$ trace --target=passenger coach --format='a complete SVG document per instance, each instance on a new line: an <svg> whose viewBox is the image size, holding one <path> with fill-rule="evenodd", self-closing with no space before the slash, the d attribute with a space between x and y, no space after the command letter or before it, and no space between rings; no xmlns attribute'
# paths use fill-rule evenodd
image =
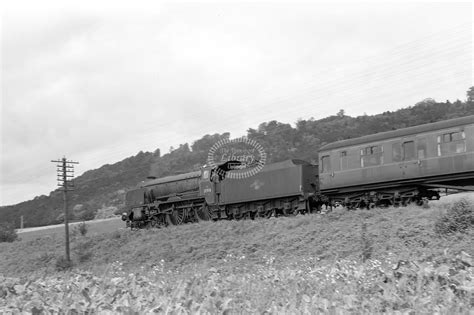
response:
<svg viewBox="0 0 474 315"><path fill-rule="evenodd" d="M321 194L326 195L334 201L339 201L350 207L369 207L379 205L389 205L406 204L413 201L421 203L424 198L439 198L439 192L434 188L452 188L469 190L468 185L474 185L472 181L474 174L474 116L459 118L370 135L354 139L344 140L329 144L321 148L319 152L320 165L319 174Z"/></svg>

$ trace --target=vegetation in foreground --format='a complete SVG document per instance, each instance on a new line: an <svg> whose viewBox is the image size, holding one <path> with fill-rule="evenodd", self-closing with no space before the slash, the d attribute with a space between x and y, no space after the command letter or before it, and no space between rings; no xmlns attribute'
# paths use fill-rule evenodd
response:
<svg viewBox="0 0 474 315"><path fill-rule="evenodd" d="M428 209L414 208L379 209L368 211L352 211L338 210L326 215L314 215L264 220L194 224L166 229L132 232L123 230L104 234L76 233L72 238L73 267L62 265L63 238L46 237L35 240L1 244L0 311L11 312L41 310L54 312L61 310L115 312L154 312L193 313L197 312L254 313L380 312L467 313L474 307L473 225L457 230L436 228L445 218L461 217L474 211L474 204L471 199L452 204L439 204Z"/></svg>
<svg viewBox="0 0 474 315"><path fill-rule="evenodd" d="M18 235L14 227L14 224L7 222L0 222L0 243L5 242L13 242L18 239Z"/></svg>
<svg viewBox="0 0 474 315"><path fill-rule="evenodd" d="M139 267L134 271L125 271L119 261L113 263L104 275L98 276L91 273L77 270L63 274L32 279L1 278L0 295L5 302L0 302L0 310L13 312L39 310L55 313L67 310L80 312L141 313L157 312L162 313L197 313L201 312L222 313L294 313L343 312L376 313L390 311L407 311L455 314L466 312L472 307L473 273L469 266L472 262L468 256L442 256L442 263L412 263L402 266L390 257L384 260L371 259L363 263L345 259L323 264L317 259L308 258L288 265L278 265L273 256L263 257L260 263L248 261L245 256L237 257L228 254L217 267L208 263L169 270L163 260L158 262L152 267L147 269Z"/></svg>

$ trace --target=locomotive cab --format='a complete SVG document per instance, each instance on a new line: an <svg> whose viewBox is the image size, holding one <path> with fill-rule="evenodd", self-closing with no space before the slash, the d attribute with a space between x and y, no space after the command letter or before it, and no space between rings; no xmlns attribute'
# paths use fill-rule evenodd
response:
<svg viewBox="0 0 474 315"><path fill-rule="evenodd" d="M208 205L212 205L215 204L216 200L215 192L216 190L216 182L211 180L211 175L214 176L214 169L210 167L203 167L202 170L201 175L201 179L199 183L200 195L204 196L205 200Z"/></svg>
<svg viewBox="0 0 474 315"><path fill-rule="evenodd" d="M219 204L220 200L222 182L225 180L227 173L243 164L239 161L228 161L213 168L211 167L206 167L202 168L201 178L200 185L200 194L205 198L207 205L212 205Z"/></svg>

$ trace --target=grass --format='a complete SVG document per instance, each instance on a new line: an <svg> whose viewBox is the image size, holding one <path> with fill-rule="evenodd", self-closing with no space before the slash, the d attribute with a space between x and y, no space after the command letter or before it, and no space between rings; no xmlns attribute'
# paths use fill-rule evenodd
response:
<svg viewBox="0 0 474 315"><path fill-rule="evenodd" d="M402 259L413 257L422 258L442 254L446 247L453 251L463 250L472 255L474 254L474 245L467 236L472 236L471 232L466 235L455 235L443 238L436 235L433 228L436 218L445 212L444 207L432 207L430 210L417 207L378 209L367 211L351 211L337 210L327 215L315 215L248 221L231 221L207 222L163 229L135 231L125 230L116 230L112 232L99 232L90 227L87 236L71 237L71 248L74 249L77 244L86 241L91 255L90 261L76 262L76 266L88 270L106 267L109 262L120 260L125 266L148 265L163 259L172 266L200 263L206 261L218 263L229 254L236 257L245 256L250 260L258 260L264 256L275 256L279 263L298 260L305 257L314 257L324 261L339 259L359 259L366 245L362 240L370 239L371 257L380 258L391 252L396 254ZM24 272L51 271L51 266L37 261L37 257L47 253L59 256L64 254L64 239L60 232L49 235L26 239L19 242L0 244L1 255L0 268L4 274L23 274ZM362 230L365 224L364 236Z"/></svg>
<svg viewBox="0 0 474 315"><path fill-rule="evenodd" d="M71 237L71 248L74 255L74 248L85 240L91 253L90 261L77 261L75 266L88 270L104 268L112 261L120 260L127 268L138 265L150 265L162 259L172 266L178 267L184 264L196 264L206 261L219 264L228 254L237 257L244 256L249 260L258 260L265 255L277 257L277 263L286 263L308 257L314 257L326 262L338 259L359 259L366 245L361 239L369 239L371 243L371 257L376 258L382 257L389 252L395 253L402 259L413 257L422 258L442 254L446 247L453 251L463 250L472 255L474 250L473 246L464 235L441 238L436 235L433 229L435 210L428 210L417 208L402 208L348 212L336 211L328 215L315 215L252 221L208 222L156 230L129 231L123 230L100 234L89 232L87 236ZM37 256L47 253L59 256L64 254L64 240L62 235L54 235L8 244L0 244L0 250L4 253L0 261L0 269L5 274L19 274L40 271L52 271L52 265L37 260ZM366 227L365 236L361 236L364 223Z"/></svg>
<svg viewBox="0 0 474 315"><path fill-rule="evenodd" d="M71 250L74 268L65 273L58 273L55 266L64 254L63 235L54 233L11 243L0 243L0 273L6 277L3 282L23 286L28 283L28 289L38 293L43 306L58 307L58 288L62 288L63 296L72 300L67 309L107 311L104 305L111 306L110 312L143 312L155 310L162 312L225 312L238 313L353 312L362 313L403 311L451 313L467 312L474 303L469 297L474 284L473 267L470 256L474 256L474 232L472 228L463 233L441 236L435 233L434 226L437 219L445 214L452 203L441 200L427 209L417 207L378 209L367 211L346 211L338 208L330 214L301 216L266 220L207 222L163 229L138 231L120 230L100 232L89 227L87 235L76 235L71 238ZM31 295L19 294L6 300L9 306L13 304L24 305ZM8 307L0 303L0 311Z"/></svg>

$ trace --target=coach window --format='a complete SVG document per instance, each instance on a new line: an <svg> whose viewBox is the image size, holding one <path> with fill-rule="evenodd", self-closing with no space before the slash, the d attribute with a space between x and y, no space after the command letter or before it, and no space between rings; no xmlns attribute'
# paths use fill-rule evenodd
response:
<svg viewBox="0 0 474 315"><path fill-rule="evenodd" d="M400 143L399 142L392 144L392 162L401 162L402 160L402 148Z"/></svg>
<svg viewBox="0 0 474 315"><path fill-rule="evenodd" d="M417 140L417 145L418 159L422 159L426 158L427 154L427 151L426 138L421 138Z"/></svg>
<svg viewBox="0 0 474 315"><path fill-rule="evenodd" d="M340 169L343 170L347 170L348 168L348 162L347 151L341 151L340 154Z"/></svg>
<svg viewBox="0 0 474 315"><path fill-rule="evenodd" d="M461 132L453 132L444 134L438 137L438 156L447 155L457 153L462 153L466 151L465 136L465 132L463 131Z"/></svg>
<svg viewBox="0 0 474 315"><path fill-rule="evenodd" d="M403 148L404 160L406 161L413 160L416 158L415 153L415 146L414 141L408 141L403 143Z"/></svg>
<svg viewBox="0 0 474 315"><path fill-rule="evenodd" d="M331 171L331 169L330 156L328 155L321 157L322 167L322 173L326 173Z"/></svg>
<svg viewBox="0 0 474 315"><path fill-rule="evenodd" d="M361 167L366 167L379 165L383 164L383 146L370 146L361 150Z"/></svg>

